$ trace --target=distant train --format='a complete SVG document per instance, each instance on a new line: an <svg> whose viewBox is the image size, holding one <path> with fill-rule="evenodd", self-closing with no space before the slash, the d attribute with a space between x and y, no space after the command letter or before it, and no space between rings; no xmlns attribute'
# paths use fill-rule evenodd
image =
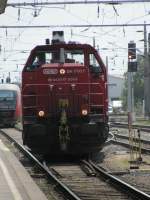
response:
<svg viewBox="0 0 150 200"><path fill-rule="evenodd" d="M19 86L18 86L14 84L0 84L0 125L9 127L13 127L16 123L17 121L21 119L21 112L22 114L21 105L21 92Z"/></svg>
<svg viewBox="0 0 150 200"><path fill-rule="evenodd" d="M23 143L33 150L43 153L82 155L97 152L101 149L108 136L108 107L107 84L107 80L106 69L97 51L91 46L87 44L81 44L73 42L65 43L63 38L64 36L62 31L54 31L51 45L47 39L45 45L37 46L32 50L22 72L22 100L23 122Z"/></svg>

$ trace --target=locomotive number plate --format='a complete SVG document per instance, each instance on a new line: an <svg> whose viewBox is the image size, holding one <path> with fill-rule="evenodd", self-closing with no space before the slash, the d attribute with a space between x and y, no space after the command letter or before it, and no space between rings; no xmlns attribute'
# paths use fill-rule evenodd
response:
<svg viewBox="0 0 150 200"><path fill-rule="evenodd" d="M58 70L56 69L43 69L43 74L58 74Z"/></svg>

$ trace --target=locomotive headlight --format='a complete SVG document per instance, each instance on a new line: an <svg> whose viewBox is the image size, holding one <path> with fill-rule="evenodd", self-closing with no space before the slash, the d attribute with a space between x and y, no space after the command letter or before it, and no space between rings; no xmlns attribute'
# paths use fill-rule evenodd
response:
<svg viewBox="0 0 150 200"><path fill-rule="evenodd" d="M65 73L65 69L60 69L60 74L64 75Z"/></svg>
<svg viewBox="0 0 150 200"><path fill-rule="evenodd" d="M87 109L82 109L82 112L81 112L83 116L86 116L88 113Z"/></svg>
<svg viewBox="0 0 150 200"><path fill-rule="evenodd" d="M39 111L39 114L38 112L39 117L43 117L45 115L44 111Z"/></svg>

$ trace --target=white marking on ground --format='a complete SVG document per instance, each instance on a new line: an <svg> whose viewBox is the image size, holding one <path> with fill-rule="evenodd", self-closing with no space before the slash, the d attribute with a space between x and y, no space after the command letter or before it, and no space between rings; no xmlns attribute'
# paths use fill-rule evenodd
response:
<svg viewBox="0 0 150 200"><path fill-rule="evenodd" d="M9 172L2 159L0 157L0 167L3 172L4 175L9 187L14 198L14 200L23 200L20 194L20 193L17 188L12 178L9 173ZM9 149L5 146L1 140L0 141L0 149L3 151L9 151Z"/></svg>

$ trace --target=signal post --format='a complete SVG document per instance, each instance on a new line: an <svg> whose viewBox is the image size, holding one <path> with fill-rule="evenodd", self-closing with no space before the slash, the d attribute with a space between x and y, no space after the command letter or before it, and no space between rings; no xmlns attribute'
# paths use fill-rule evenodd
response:
<svg viewBox="0 0 150 200"><path fill-rule="evenodd" d="M134 119L133 113L134 111L134 95L133 78L133 72L136 72L137 70L136 52L136 42L135 44L132 40L129 44L128 42L128 122L130 127Z"/></svg>
<svg viewBox="0 0 150 200"><path fill-rule="evenodd" d="M135 130L132 129L132 125L134 118L133 120L134 116L133 114L134 108L134 100L133 102L134 96L133 79L133 72L136 72L137 70L136 52L136 45L132 40L129 44L128 42L128 122L129 136L130 154L130 169L133 169L138 168L138 159L137 155L138 155L136 146L135 141L136 141L135 134Z"/></svg>

